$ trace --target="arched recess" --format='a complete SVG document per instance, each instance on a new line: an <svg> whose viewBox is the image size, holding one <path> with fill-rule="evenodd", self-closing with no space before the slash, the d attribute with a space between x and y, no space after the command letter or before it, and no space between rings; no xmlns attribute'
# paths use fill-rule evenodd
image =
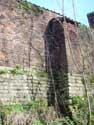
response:
<svg viewBox="0 0 94 125"><path fill-rule="evenodd" d="M69 113L68 104L69 95L68 84L68 75L67 77L68 71L68 65L67 58L66 47L64 31L63 27L60 24L60 18L54 18L49 22L44 35L45 43L45 50L46 68L48 73L51 80L48 92L48 104L51 105L55 105L55 104L57 100L58 109L61 112L65 114L67 114Z"/></svg>

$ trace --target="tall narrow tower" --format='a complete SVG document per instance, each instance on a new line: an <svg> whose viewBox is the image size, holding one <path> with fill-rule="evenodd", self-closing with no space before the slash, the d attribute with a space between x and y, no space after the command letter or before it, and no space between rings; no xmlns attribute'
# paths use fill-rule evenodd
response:
<svg viewBox="0 0 94 125"><path fill-rule="evenodd" d="M91 28L94 28L94 12L90 12L92 13L87 14L89 24Z"/></svg>

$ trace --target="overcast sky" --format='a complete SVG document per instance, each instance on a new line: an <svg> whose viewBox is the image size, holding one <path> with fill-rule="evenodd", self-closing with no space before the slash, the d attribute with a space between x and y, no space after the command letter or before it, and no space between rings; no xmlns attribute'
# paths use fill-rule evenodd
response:
<svg viewBox="0 0 94 125"><path fill-rule="evenodd" d="M75 4L76 19L78 21L84 24L88 25L87 14L88 13L94 11L94 0L74 0ZM29 0L27 1L31 1L31 2L41 6L47 8L51 10L53 10L60 13L62 12L62 3L61 5L62 1L63 0ZM65 5L64 3L65 9L65 15L73 19L74 19L73 12L72 0L65 0Z"/></svg>

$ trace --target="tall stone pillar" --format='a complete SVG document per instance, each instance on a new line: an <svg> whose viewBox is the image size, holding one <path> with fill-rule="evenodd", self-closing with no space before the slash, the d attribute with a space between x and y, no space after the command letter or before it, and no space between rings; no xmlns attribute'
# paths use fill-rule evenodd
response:
<svg viewBox="0 0 94 125"><path fill-rule="evenodd" d="M88 20L90 27L94 29L94 12L90 12L92 13L87 14Z"/></svg>

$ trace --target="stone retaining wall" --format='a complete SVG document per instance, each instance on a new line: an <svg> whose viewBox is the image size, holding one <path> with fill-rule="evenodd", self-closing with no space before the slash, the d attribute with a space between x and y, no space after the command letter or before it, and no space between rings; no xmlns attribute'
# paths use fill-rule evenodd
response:
<svg viewBox="0 0 94 125"><path fill-rule="evenodd" d="M48 96L48 91L51 90L53 90L53 87L52 89L50 88L54 86L51 84L50 83L47 78L44 78L40 77L42 78L34 77L33 79L31 75L19 75L7 74L3 74L1 75L0 76L0 100L3 102L7 102L18 101L16 100L21 101L29 101L31 99L35 99L42 98L47 99L49 95ZM69 98L75 96L83 96L85 93L84 84L83 86L81 75L75 74L68 74L68 83L69 87L67 86L68 87L64 90L67 92L63 92L67 94L69 90ZM90 96L92 95L93 97L94 93L94 85L92 85L88 84L88 92ZM60 96L65 96L63 95L62 95ZM53 91L52 93L54 93Z"/></svg>
<svg viewBox="0 0 94 125"><path fill-rule="evenodd" d="M46 83L48 83L47 79L43 78L37 79L39 78L36 78L32 79L32 76L26 75L20 75L6 74L2 74L4 75L0 75L0 100L3 102L9 101L10 102L14 100L25 101L29 101L30 99L43 98L47 98L48 84Z"/></svg>
<svg viewBox="0 0 94 125"><path fill-rule="evenodd" d="M85 95L85 87L82 81L82 76L78 74L68 74L69 90L69 93L70 97L77 96L81 96ZM89 83L89 80L87 80L87 89L88 93L90 96L94 96L94 84L92 83L93 84Z"/></svg>

